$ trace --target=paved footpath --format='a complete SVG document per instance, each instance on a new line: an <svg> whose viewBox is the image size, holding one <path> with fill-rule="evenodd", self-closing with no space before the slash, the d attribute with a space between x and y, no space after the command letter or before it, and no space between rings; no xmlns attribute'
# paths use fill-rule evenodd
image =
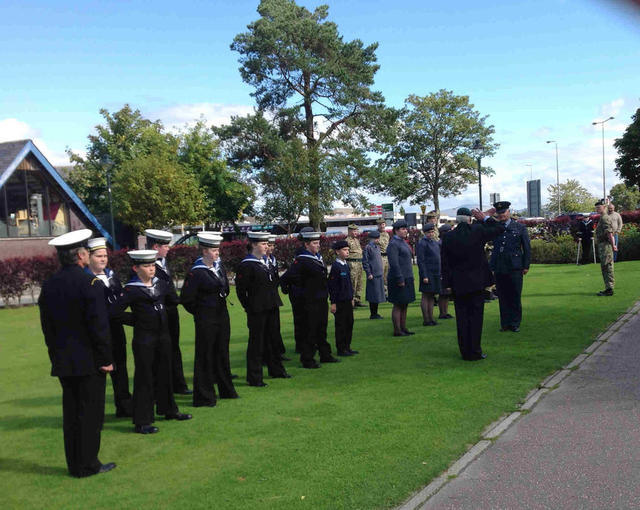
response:
<svg viewBox="0 0 640 510"><path fill-rule="evenodd" d="M640 508L640 303L637 303L567 367L542 383L522 407L530 409L529 413L516 412L484 434L484 438L445 473L403 505L401 509L629 509Z"/></svg>

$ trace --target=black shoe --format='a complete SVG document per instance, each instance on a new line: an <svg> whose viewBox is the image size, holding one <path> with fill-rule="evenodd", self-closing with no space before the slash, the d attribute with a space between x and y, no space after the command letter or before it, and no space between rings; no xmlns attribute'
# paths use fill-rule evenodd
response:
<svg viewBox="0 0 640 510"><path fill-rule="evenodd" d="M337 355L343 357L348 356L352 356L351 352L347 351L339 351L338 350Z"/></svg>
<svg viewBox="0 0 640 510"><path fill-rule="evenodd" d="M606 289L597 293L598 296L611 296L614 294L613 289Z"/></svg>
<svg viewBox="0 0 640 510"><path fill-rule="evenodd" d="M326 358L321 358L320 361L322 363L336 363L340 362L340 360L332 356L330 356Z"/></svg>
<svg viewBox="0 0 640 510"><path fill-rule="evenodd" d="M174 391L174 394L186 395L190 395L193 394L193 390L187 388L178 391Z"/></svg>
<svg viewBox="0 0 640 510"><path fill-rule="evenodd" d="M362 307L366 307L367 306L359 302L358 302L356 303L355 303L354 307L358 307L358 308Z"/></svg>
<svg viewBox="0 0 640 510"><path fill-rule="evenodd" d="M487 357L487 356L484 352L482 355L481 353L480 359L486 359Z"/></svg>
<svg viewBox="0 0 640 510"><path fill-rule="evenodd" d="M513 326L510 328L512 332L519 332L520 330L519 326Z"/></svg>
<svg viewBox="0 0 640 510"><path fill-rule="evenodd" d="M384 318L382 316L378 314L375 314L370 316L370 320L379 320Z"/></svg>
<svg viewBox="0 0 640 510"><path fill-rule="evenodd" d="M284 373L279 375L273 376L271 377L274 378L279 378L288 379L292 377L291 375L285 372Z"/></svg>
<svg viewBox="0 0 640 510"><path fill-rule="evenodd" d="M501 327L499 331L501 332L505 332L510 330L510 327L502 326L504 327Z"/></svg>
<svg viewBox="0 0 640 510"><path fill-rule="evenodd" d="M407 335L413 335L416 333L408 330L407 330L402 331Z"/></svg>
<svg viewBox="0 0 640 510"><path fill-rule="evenodd" d="M231 379L237 379L238 377L239 376L235 374L231 374Z"/></svg>
<svg viewBox="0 0 640 510"><path fill-rule="evenodd" d="M402 332L392 334L394 335L392 336L397 337L410 336L409 333L402 331Z"/></svg>
<svg viewBox="0 0 640 510"><path fill-rule="evenodd" d="M455 318L452 315L447 313L447 314L439 316L439 319L450 319Z"/></svg>
<svg viewBox="0 0 640 510"><path fill-rule="evenodd" d="M98 473L105 473L109 471L110 471L116 467L116 464L112 462L104 464L102 464L99 469Z"/></svg>
<svg viewBox="0 0 640 510"><path fill-rule="evenodd" d="M259 382L261 383L254 383L256 384L249 383L249 386L256 387L266 387L269 385L263 382Z"/></svg>
<svg viewBox="0 0 640 510"><path fill-rule="evenodd" d="M289 358L283 355L281 355L280 358L281 361L291 361L291 358Z"/></svg>
<svg viewBox="0 0 640 510"><path fill-rule="evenodd" d="M353 355L359 354L359 351L353 350L350 349L349 352L352 356Z"/></svg>
<svg viewBox="0 0 640 510"><path fill-rule="evenodd" d="M165 420L171 420L184 421L192 419L192 415L190 414L185 413L181 413L177 412L179 413L165 415Z"/></svg>
<svg viewBox="0 0 640 510"><path fill-rule="evenodd" d="M426 321L428 322L423 322L423 326L436 326L437 324L437 322L433 321Z"/></svg>
<svg viewBox="0 0 640 510"><path fill-rule="evenodd" d="M159 432L159 430L157 427L150 425L136 425L135 428L135 432L141 434L153 434Z"/></svg>
<svg viewBox="0 0 640 510"><path fill-rule="evenodd" d="M317 369L321 368L321 365L314 361L312 363L304 364L303 363L303 368L308 369Z"/></svg>
<svg viewBox="0 0 640 510"><path fill-rule="evenodd" d="M216 402L212 402L214 403L194 403L193 402L192 407L214 407L216 406Z"/></svg>

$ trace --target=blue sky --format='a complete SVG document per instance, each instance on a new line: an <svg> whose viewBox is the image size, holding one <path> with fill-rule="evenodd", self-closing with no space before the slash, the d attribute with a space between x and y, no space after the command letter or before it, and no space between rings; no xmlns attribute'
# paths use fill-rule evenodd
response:
<svg viewBox="0 0 640 510"><path fill-rule="evenodd" d="M378 41L379 70L375 88L383 92L389 105L400 106L409 94L425 95L443 88L466 95L495 128L499 152L488 161L497 174L483 183L485 205L491 192L498 192L520 209L526 205L525 182L531 173L542 180L543 190L556 179L554 146L544 143L550 139L558 140L560 179L577 178L594 194L602 194L602 132L590 123L614 115L605 130L605 161L607 188L615 182L613 140L621 135L640 103L640 8L637 3L607 0L514 0L491 3L463 0L456 2L400 0L329 0L329 17L347 40L359 38L367 44ZM127 102L152 119L160 118L167 126L181 126L203 114L212 123L223 123L230 115L250 113L253 101L237 70L237 55L228 48L234 36L257 18L257 0L157 2L125 1L114 2L24 1L4 0L0 5L0 46L3 50L0 71L0 141L31 137L54 164L65 164L65 147L82 152L95 125L101 121L98 109L118 110ZM442 209L478 200L475 185L460 196L441 200ZM313 8L323 2L301 0L297 3Z"/></svg>

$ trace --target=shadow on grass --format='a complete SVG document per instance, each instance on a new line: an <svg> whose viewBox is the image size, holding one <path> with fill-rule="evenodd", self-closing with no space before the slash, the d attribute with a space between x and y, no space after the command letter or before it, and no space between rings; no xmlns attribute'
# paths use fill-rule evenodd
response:
<svg viewBox="0 0 640 510"><path fill-rule="evenodd" d="M577 296L592 296L597 293L594 291L586 291L582 292L568 292L546 293L527 293L525 297L529 298L532 297L554 297Z"/></svg>
<svg viewBox="0 0 640 510"><path fill-rule="evenodd" d="M29 461L21 459L16 459L0 458L0 471L5 472L56 476L68 476L68 472L65 467L55 466L45 466Z"/></svg>
<svg viewBox="0 0 640 510"><path fill-rule="evenodd" d="M49 428L62 430L62 416L50 416L38 417L19 415L15 415L13 416L3 416L0 422L0 430L14 431L30 429L36 429Z"/></svg>
<svg viewBox="0 0 640 510"><path fill-rule="evenodd" d="M15 405L23 407L40 407L54 405L61 405L61 398L60 394L55 396L47 396L7 400L0 402L0 404L6 404Z"/></svg>

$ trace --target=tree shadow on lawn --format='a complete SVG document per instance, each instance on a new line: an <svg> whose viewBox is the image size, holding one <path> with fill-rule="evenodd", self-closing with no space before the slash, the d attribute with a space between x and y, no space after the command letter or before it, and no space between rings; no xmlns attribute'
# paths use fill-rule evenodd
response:
<svg viewBox="0 0 640 510"><path fill-rule="evenodd" d="M23 459L18 459L0 458L0 471L5 472L57 476L68 476L68 472L67 468L60 466L45 466Z"/></svg>

